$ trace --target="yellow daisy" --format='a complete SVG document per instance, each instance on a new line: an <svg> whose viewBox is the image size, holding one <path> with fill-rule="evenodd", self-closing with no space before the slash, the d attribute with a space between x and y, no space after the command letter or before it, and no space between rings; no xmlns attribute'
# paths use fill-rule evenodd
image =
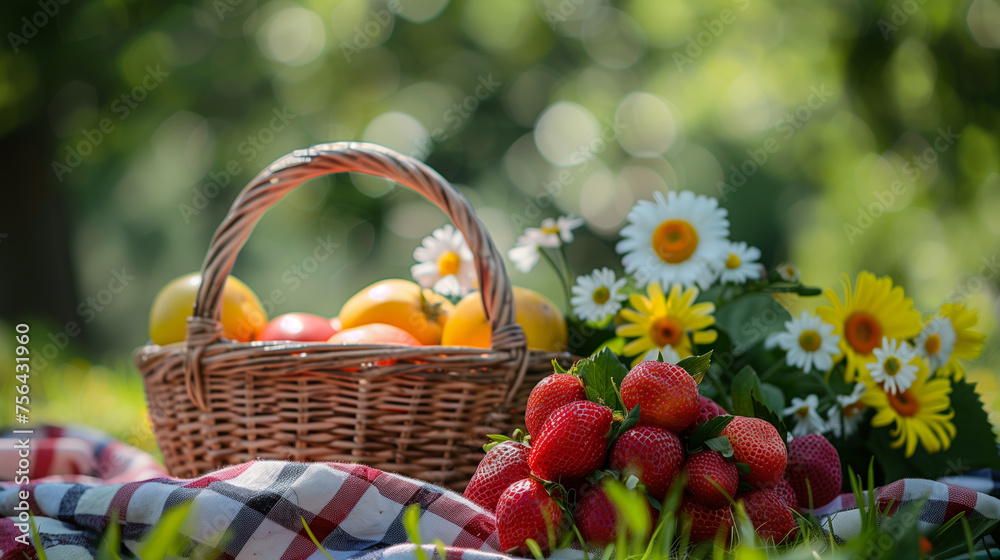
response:
<svg viewBox="0 0 1000 560"><path fill-rule="evenodd" d="M978 312L970 310L960 303L949 303L942 306L938 315L950 321L955 333L955 340L950 359L941 369L941 373L948 376L952 376L957 380L962 379L964 375L964 369L956 359L974 360L980 355L985 338L985 334L972 330L978 322Z"/></svg>
<svg viewBox="0 0 1000 560"><path fill-rule="evenodd" d="M692 355L692 342L699 344L710 344L716 340L717 332L708 328L715 324L712 314L716 307L711 303L692 304L699 294L698 288L692 287L682 292L679 285L672 286L669 297L665 297L659 282L652 282L647 287L648 297L638 294L631 294L629 301L633 309L623 309L619 315L625 322L616 329L617 336L635 338L624 347L624 355L636 356L633 365L643 360L648 352L659 350L666 355L672 351L680 358Z"/></svg>
<svg viewBox="0 0 1000 560"><path fill-rule="evenodd" d="M896 439L891 444L893 448L905 447L905 457L912 457L919 442L929 454L947 450L957 431L951 420L954 415L950 401L951 386L948 378L932 377L925 361L918 357L919 368L916 379L906 390L895 394L886 392L881 385L868 378L864 380L867 390L861 400L864 404L872 407L877 411L871 422L874 428L893 425L890 435Z"/></svg>
<svg viewBox="0 0 1000 560"><path fill-rule="evenodd" d="M892 285L892 280L888 277L876 278L871 272L863 271L857 277L856 289L852 291L849 278L844 274L842 279L845 295L843 304L832 289L827 289L824 293L833 306L821 306L815 311L826 322L835 326L834 334L840 336L840 350L847 360L845 379L848 383L854 382L858 373L864 371L864 365L874 360L873 349L880 347L883 337L905 340L913 338L921 331L922 321L920 314L914 310L912 300L905 297L902 287Z"/></svg>

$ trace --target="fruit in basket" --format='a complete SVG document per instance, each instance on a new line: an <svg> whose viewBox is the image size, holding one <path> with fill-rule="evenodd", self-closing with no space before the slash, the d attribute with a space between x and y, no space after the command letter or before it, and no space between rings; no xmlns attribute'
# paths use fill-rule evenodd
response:
<svg viewBox="0 0 1000 560"><path fill-rule="evenodd" d="M345 329L329 338L327 342L331 344L358 345L366 345L370 344L404 346L421 346L420 341L408 332L392 325L380 323L373 323L357 327Z"/></svg>
<svg viewBox="0 0 1000 560"><path fill-rule="evenodd" d="M531 473L528 463L529 447L522 443L512 440L499 443L489 450L479 464L469 484L463 493L464 497L490 511L495 512L500 495L513 483L529 477Z"/></svg>
<svg viewBox="0 0 1000 560"><path fill-rule="evenodd" d="M733 524L732 510L728 506L721 508L709 508L701 505L689 499L682 500L679 516L690 524L690 542L697 542L713 540L720 536L724 542L729 543L731 531Z"/></svg>
<svg viewBox="0 0 1000 560"><path fill-rule="evenodd" d="M743 501L747 515L757 535L764 540L779 543L796 535L798 527L793 514L787 505L773 489L758 489L739 496Z"/></svg>
<svg viewBox="0 0 1000 560"><path fill-rule="evenodd" d="M693 422L699 413L699 397L697 381L681 367L664 362L652 361L643 361L632 368L621 383L622 400L628 411L640 404L641 423L666 429L676 433L681 432Z"/></svg>
<svg viewBox="0 0 1000 560"><path fill-rule="evenodd" d="M570 482L577 481L591 474L604 463L607 445L607 436L612 424L612 410L606 406L582 400L564 405L552 413L546 421L539 436L532 439L529 464L534 475L544 480L556 482Z"/></svg>
<svg viewBox="0 0 1000 560"><path fill-rule="evenodd" d="M739 481L739 473L734 462L726 460L721 453L711 450L704 450L688 456L682 470L686 475L687 484L685 490L695 502L709 508L721 508L730 504L730 500L736 493Z"/></svg>
<svg viewBox="0 0 1000 560"><path fill-rule="evenodd" d="M381 323L391 325L408 332L423 345L438 345L441 341L442 330L454 307L446 298L429 290L422 289L415 282L399 279L389 279L377 282L365 288L350 298L342 307L338 316L343 329L350 329L374 323Z"/></svg>
<svg viewBox="0 0 1000 560"><path fill-rule="evenodd" d="M803 508L810 508L809 492L812 492L812 507L825 506L840 494L842 485L842 472L840 459L836 449L824 436L817 434L810 434L805 436L793 438L789 444L785 477L793 488L798 505Z"/></svg>
<svg viewBox="0 0 1000 560"><path fill-rule="evenodd" d="M743 476L743 480L752 485L763 486L771 486L783 475L787 460L785 445L775 427L764 419L737 416L720 432L729 438L735 461L744 463L750 467L750 473Z"/></svg>
<svg viewBox="0 0 1000 560"><path fill-rule="evenodd" d="M190 273L172 280L159 291L154 300L149 318L149 334L152 341L160 346L183 341L186 337L187 327L187 318L192 315L197 292L201 284L201 277L199 273ZM228 276L225 282L222 295L222 314L221 319L224 336L228 339L241 342L257 341L260 333L267 323L267 316L258 298L250 288L233 276Z"/></svg>
<svg viewBox="0 0 1000 560"><path fill-rule="evenodd" d="M575 375L557 373L544 378L532 389L526 405L525 420L529 434L536 437L540 435L545 422L555 410L571 402L587 399L582 380Z"/></svg>
<svg viewBox="0 0 1000 560"><path fill-rule="evenodd" d="M530 289L514 286L512 290L515 303L515 321L523 327L530 349L554 352L565 351L568 345L568 331L564 315L553 302L541 294ZM482 348L490 348L491 334L480 293L472 292L457 303L444 328L441 339L442 345Z"/></svg>
<svg viewBox="0 0 1000 560"><path fill-rule="evenodd" d="M530 553L525 543L530 538L536 541L542 551L548 551L558 540L563 514L558 502L550 496L541 482L532 478L526 478L513 484L502 493L497 503L496 512L497 528L501 549L505 551L515 551L523 555Z"/></svg>
<svg viewBox="0 0 1000 560"><path fill-rule="evenodd" d="M292 312L281 315L273 319L265 326L260 335L259 340L264 341L291 341L314 342L324 342L337 333L328 319L313 314Z"/></svg>
<svg viewBox="0 0 1000 560"><path fill-rule="evenodd" d="M673 433L658 427L639 425L624 432L616 442L611 452L610 465L611 469L619 471L625 479L632 475L636 476L654 498L662 500L666 494L672 482L684 464L684 451L679 437Z"/></svg>

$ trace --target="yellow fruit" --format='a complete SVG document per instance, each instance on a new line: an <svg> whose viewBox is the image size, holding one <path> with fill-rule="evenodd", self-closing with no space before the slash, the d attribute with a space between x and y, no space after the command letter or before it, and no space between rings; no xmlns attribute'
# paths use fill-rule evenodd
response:
<svg viewBox="0 0 1000 560"><path fill-rule="evenodd" d="M522 326L530 349L546 351L565 351L568 344L568 334L565 318L556 305L544 296L530 289L514 286L512 289L515 302L516 322ZM445 326L442 338L442 345L490 348L491 333L479 292L472 292L457 303L451 317Z"/></svg>
<svg viewBox="0 0 1000 560"><path fill-rule="evenodd" d="M353 296L344 304L338 316L344 330L374 323L381 323L391 325L410 333L423 345L436 345L440 343L443 326L454 307L446 298L429 290L422 289L415 282L399 279L389 279L374 283Z"/></svg>
<svg viewBox="0 0 1000 560"><path fill-rule="evenodd" d="M151 310L149 326L150 338L155 344L162 345L183 341L186 336L187 318L192 315L197 292L201 283L200 273L191 273L172 280L157 294ZM268 321L267 316L254 292L237 278L231 276L226 279L223 291L222 323L225 337L231 340L246 342L256 340Z"/></svg>

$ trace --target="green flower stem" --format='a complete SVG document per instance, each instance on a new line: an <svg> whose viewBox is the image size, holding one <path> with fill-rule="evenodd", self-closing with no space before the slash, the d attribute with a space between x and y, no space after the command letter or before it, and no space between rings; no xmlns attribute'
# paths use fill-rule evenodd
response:
<svg viewBox="0 0 1000 560"><path fill-rule="evenodd" d="M781 369L785 364L784 358L776 361L766 370L761 374L760 379L762 383L766 381Z"/></svg>
<svg viewBox="0 0 1000 560"><path fill-rule="evenodd" d="M540 247L538 249L541 255L551 266L554 271L560 279L564 294L566 309L566 315L568 316L572 314L571 291L569 287L568 280L555 261L544 248Z"/></svg>

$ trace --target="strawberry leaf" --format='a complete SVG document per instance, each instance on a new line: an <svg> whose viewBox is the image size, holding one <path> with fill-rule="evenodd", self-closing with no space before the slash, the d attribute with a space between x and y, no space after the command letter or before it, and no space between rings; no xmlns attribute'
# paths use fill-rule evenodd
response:
<svg viewBox="0 0 1000 560"><path fill-rule="evenodd" d="M552 359L552 364L554 372L558 374L564 374L568 371L559 363L557 359Z"/></svg>
<svg viewBox="0 0 1000 560"><path fill-rule="evenodd" d="M783 441L787 441L787 429L780 414L774 411L770 405L765 401L765 394L755 370L749 366L744 366L731 381L731 390L733 406L733 415L760 418L765 420L774 425Z"/></svg>
<svg viewBox="0 0 1000 560"><path fill-rule="evenodd" d="M636 425L640 418L640 405L637 404L624 418L621 422L614 423L611 428L608 435L608 445L607 449L609 454L617 440L622 434Z"/></svg>
<svg viewBox="0 0 1000 560"><path fill-rule="evenodd" d="M733 416L724 415L713 418L697 427L691 434L689 441L689 449L694 450L701 448L707 440L717 437L722 431L732 420Z"/></svg>
<svg viewBox="0 0 1000 560"><path fill-rule="evenodd" d="M700 384L704 378L705 374L709 368L713 351L707 353L699 356L690 356L679 361L677 365L685 370L695 379L696 383Z"/></svg>
<svg viewBox="0 0 1000 560"><path fill-rule="evenodd" d="M751 470L750 466L748 464L740 462L736 462L735 464L740 475L745 475L750 474Z"/></svg>
<svg viewBox="0 0 1000 560"><path fill-rule="evenodd" d="M718 436L713 438L709 439L704 442L704 445L711 450L716 451L723 455L723 457L730 457L734 454L728 436Z"/></svg>
<svg viewBox="0 0 1000 560"><path fill-rule="evenodd" d="M749 492L755 489L752 485L743 481L740 481L738 485L738 492Z"/></svg>
<svg viewBox="0 0 1000 560"><path fill-rule="evenodd" d="M622 411L626 410L619 394L618 388L629 370L613 352L606 348L588 358L579 360L574 366L571 371L579 376L583 382L588 400L606 405L614 410Z"/></svg>

